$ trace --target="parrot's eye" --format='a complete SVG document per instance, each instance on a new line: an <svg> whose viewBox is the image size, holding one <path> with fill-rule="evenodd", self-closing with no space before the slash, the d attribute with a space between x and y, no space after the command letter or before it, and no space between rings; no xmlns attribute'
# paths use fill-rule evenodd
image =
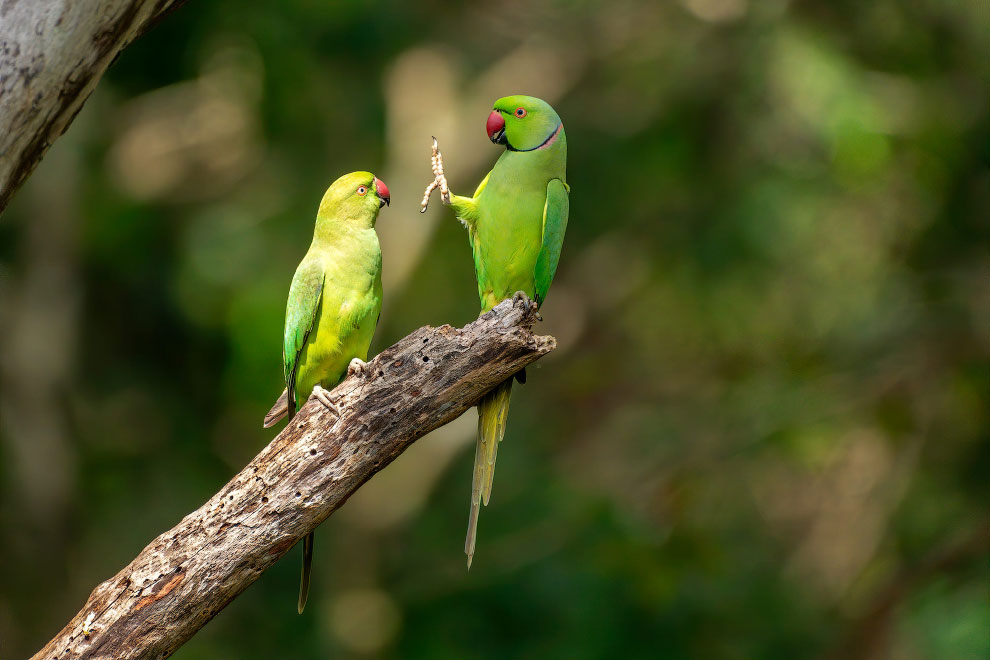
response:
<svg viewBox="0 0 990 660"><path fill-rule="evenodd" d="M366 194L368 190L367 186L362 185L357 188L357 194L362 195L362 196Z"/></svg>
<svg viewBox="0 0 990 660"><path fill-rule="evenodd" d="M522 107L518 107L515 111L515 116L519 117L520 118L524 117L527 115L527 111L523 108Z"/></svg>

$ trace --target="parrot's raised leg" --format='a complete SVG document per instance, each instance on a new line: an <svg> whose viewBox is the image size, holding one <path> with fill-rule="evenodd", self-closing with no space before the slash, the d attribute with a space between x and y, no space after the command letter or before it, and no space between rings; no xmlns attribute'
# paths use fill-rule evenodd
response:
<svg viewBox="0 0 990 660"><path fill-rule="evenodd" d="M367 364L368 363L355 356L350 362L347 369L347 377L356 374L360 375L366 373Z"/></svg>
<svg viewBox="0 0 990 660"><path fill-rule="evenodd" d="M337 405L331 397L331 392L330 392L318 384L313 386L312 395L314 397L336 416L341 418L341 413Z"/></svg>
<svg viewBox="0 0 990 660"><path fill-rule="evenodd" d="M444 172L443 167L442 154L439 152L437 139L433 137L431 161L431 168L435 176L434 181L426 188L423 199L421 203L421 213L424 213L427 209L431 193L434 189L439 188L442 202L448 206L450 203L450 190Z"/></svg>

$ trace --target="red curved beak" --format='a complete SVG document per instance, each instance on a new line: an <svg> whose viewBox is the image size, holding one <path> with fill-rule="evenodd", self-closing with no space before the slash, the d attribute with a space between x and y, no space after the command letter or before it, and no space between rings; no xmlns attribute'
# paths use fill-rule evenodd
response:
<svg viewBox="0 0 990 660"><path fill-rule="evenodd" d="M380 206L389 205L390 201L390 194L387 185L381 180L376 177L374 180L374 184L377 194L381 201Z"/></svg>
<svg viewBox="0 0 990 660"><path fill-rule="evenodd" d="M490 114L486 123L486 127L487 133L491 141L496 144L505 144L505 121L500 112L496 110Z"/></svg>

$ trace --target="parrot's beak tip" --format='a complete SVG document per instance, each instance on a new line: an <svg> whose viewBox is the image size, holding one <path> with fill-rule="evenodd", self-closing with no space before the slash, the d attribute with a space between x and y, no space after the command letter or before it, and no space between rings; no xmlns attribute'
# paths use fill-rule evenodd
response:
<svg viewBox="0 0 990 660"><path fill-rule="evenodd" d="M490 114L486 124L486 132L493 143L498 144L506 144L507 140L505 135L506 123L499 111L495 110Z"/></svg>
<svg viewBox="0 0 990 660"><path fill-rule="evenodd" d="M383 181L376 177L375 176L374 183L375 189L380 201L380 208L381 208L390 204L390 194L387 186Z"/></svg>

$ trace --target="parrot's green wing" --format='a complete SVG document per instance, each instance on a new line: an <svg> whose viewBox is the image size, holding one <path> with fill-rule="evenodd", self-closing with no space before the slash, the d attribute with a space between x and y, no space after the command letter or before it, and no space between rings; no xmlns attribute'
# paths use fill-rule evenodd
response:
<svg viewBox="0 0 990 660"><path fill-rule="evenodd" d="M325 277L325 272L319 260L306 258L298 267L291 284L287 304L283 349L284 374L288 393L288 416L290 420L295 411L296 397L295 389L298 361L316 320L321 300Z"/></svg>
<svg viewBox="0 0 990 660"><path fill-rule="evenodd" d="M547 197L544 209L543 218L542 246L536 262L535 271L535 299L539 306L545 300L557 267L568 219L569 201L567 185L559 179L552 179L547 186Z"/></svg>

